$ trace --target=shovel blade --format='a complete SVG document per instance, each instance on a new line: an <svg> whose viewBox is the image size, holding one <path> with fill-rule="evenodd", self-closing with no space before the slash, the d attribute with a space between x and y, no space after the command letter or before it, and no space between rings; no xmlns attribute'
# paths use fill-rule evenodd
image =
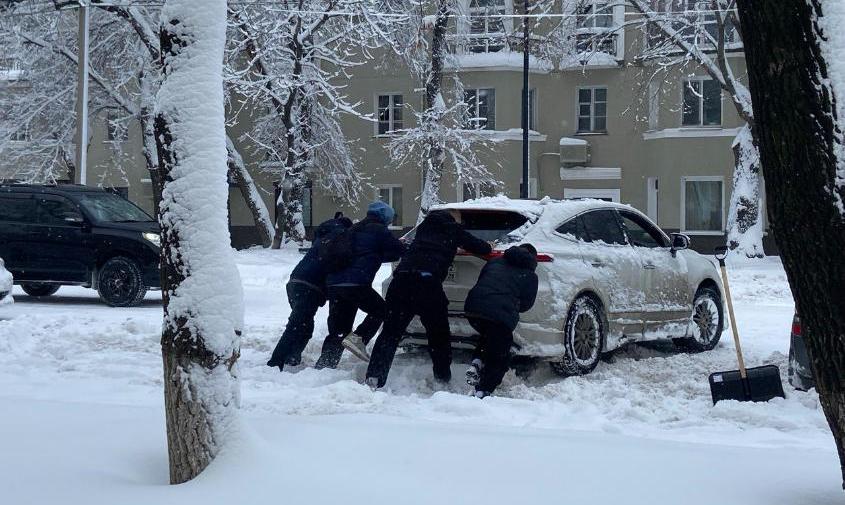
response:
<svg viewBox="0 0 845 505"><path fill-rule="evenodd" d="M739 370L712 373L709 377L711 394L714 405L721 400L729 400L763 402L767 401L775 397L785 397L779 370L776 365L767 365L746 369L746 379L742 378Z"/></svg>

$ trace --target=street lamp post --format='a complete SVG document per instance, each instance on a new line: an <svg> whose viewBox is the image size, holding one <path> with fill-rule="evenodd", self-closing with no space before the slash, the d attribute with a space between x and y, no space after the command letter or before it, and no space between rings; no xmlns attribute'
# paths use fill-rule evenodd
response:
<svg viewBox="0 0 845 505"><path fill-rule="evenodd" d="M528 16L529 10L529 0L524 0L523 33L523 77L522 110L522 173L520 189L520 198L525 199L529 198L530 193L529 190L529 20Z"/></svg>
<svg viewBox="0 0 845 505"><path fill-rule="evenodd" d="M75 159L76 167L76 182L83 185L87 183L88 118L88 85L89 63L89 21L88 2L84 0L54 0L54 5L57 10L62 10L76 6L78 10L78 34L77 91L76 109L77 129L77 150Z"/></svg>

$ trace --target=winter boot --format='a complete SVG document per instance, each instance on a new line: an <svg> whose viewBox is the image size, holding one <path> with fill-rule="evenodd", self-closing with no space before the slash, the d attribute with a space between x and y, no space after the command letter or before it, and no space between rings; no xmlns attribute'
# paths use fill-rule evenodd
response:
<svg viewBox="0 0 845 505"><path fill-rule="evenodd" d="M367 351L366 345L360 336L353 332L346 336L341 342L344 348L350 351L356 357L365 362L369 362L370 357Z"/></svg>
<svg viewBox="0 0 845 505"><path fill-rule="evenodd" d="M367 377L365 381L366 385L374 392L378 390L379 388L379 381L377 377Z"/></svg>
<svg viewBox="0 0 845 505"><path fill-rule="evenodd" d="M451 380L451 372L450 363L447 362L443 363L437 363L433 364L433 374L435 380L444 383L449 383Z"/></svg>
<svg viewBox="0 0 845 505"><path fill-rule="evenodd" d="M480 374L483 367L483 363L480 359L476 358L471 363L470 367L466 371L465 375L467 384L474 387L479 383L480 379Z"/></svg>
<svg viewBox="0 0 845 505"><path fill-rule="evenodd" d="M490 392L481 391L479 390L475 390L471 395L477 398L482 399L488 396L490 396Z"/></svg>

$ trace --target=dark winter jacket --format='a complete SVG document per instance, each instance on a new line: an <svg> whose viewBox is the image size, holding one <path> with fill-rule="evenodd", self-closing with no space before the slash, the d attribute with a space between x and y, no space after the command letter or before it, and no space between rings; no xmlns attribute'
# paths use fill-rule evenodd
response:
<svg viewBox="0 0 845 505"><path fill-rule="evenodd" d="M447 211L435 211L427 215L417 228L412 242L396 269L396 273L407 272L428 272L443 281L447 275L449 267L454 260L458 247L475 254L484 255L491 253L491 246L486 242L475 237L465 230L462 225L456 222Z"/></svg>
<svg viewBox="0 0 845 505"><path fill-rule="evenodd" d="M328 275L326 284L330 286L343 285L370 285L381 264L398 260L404 251L404 245L389 230L380 216L368 213L366 218L352 226L354 252L351 264L343 270Z"/></svg>
<svg viewBox="0 0 845 505"><path fill-rule="evenodd" d="M519 314L528 310L534 305L538 288L538 279L535 271L537 263L535 257L525 249L515 246L505 251L503 257L489 261L484 267L475 286L470 290L465 303L465 312L468 317L475 317L494 321L503 324L513 331L519 321Z"/></svg>
<svg viewBox="0 0 845 505"><path fill-rule="evenodd" d="M318 257L318 246L320 239L337 233L341 230L348 228L352 226L351 220L345 217L339 217L339 218L327 220L319 225L315 231L312 246L292 271L289 282L297 282L305 284L325 294L325 283L327 274L320 264Z"/></svg>

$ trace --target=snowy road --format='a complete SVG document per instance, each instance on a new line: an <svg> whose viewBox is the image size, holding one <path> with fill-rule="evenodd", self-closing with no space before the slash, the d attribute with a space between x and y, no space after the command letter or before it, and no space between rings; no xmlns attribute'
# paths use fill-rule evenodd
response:
<svg viewBox="0 0 845 505"><path fill-rule="evenodd" d="M625 503L842 503L833 444L815 394L787 391L787 397L764 404L710 403L707 374L737 367L728 333L715 351L693 356L640 347L625 348L587 377L560 379L542 367L524 380L509 372L498 396L481 401L466 396L462 364L455 363L450 391L435 390L425 356L400 354L385 391L374 393L358 383L365 368L346 356L336 371L300 367L284 374L263 365L281 331L287 310L284 285L297 254L255 250L237 254L246 297L246 324L240 368L246 424L258 435L218 461L206 477L179 490L160 486L167 481L163 423L159 339L161 316L159 293L150 293L141 308L115 309L100 304L92 290L63 287L56 296L38 302L15 289L17 318L0 322L0 399L5 407L0 426L9 447L0 454L0 486L17 499L6 503L51 503L64 497L67 503L135 503L184 501L185 493L235 492L211 477L225 471L255 482L277 482L296 503L307 497L320 504L344 495L352 504L363 500L376 473L381 475L373 503L389 503L400 489L414 489L418 496L408 502L429 503L448 496L502 503L519 499L536 504L543 497L599 498L598 503L625 496ZM792 301L782 268L775 259L735 269L731 277L748 364L775 363L785 375ZM305 363L310 366L317 358L327 315L320 310L315 337L306 350ZM248 490L244 503L272 496L276 490L260 487ZM58 479L51 489L29 485L47 470ZM343 489L318 485L324 471L334 476ZM295 453L296 468L283 469ZM417 493L429 481L437 484ZM446 456L442 468L436 455Z"/></svg>

